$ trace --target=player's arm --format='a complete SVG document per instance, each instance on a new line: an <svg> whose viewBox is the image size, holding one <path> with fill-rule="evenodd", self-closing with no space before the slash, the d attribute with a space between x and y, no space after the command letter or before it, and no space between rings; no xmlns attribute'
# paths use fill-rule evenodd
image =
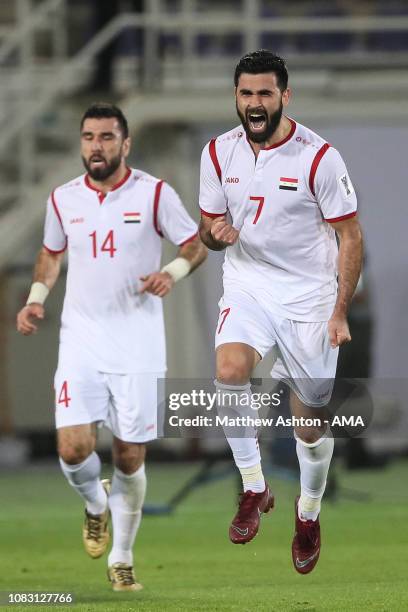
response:
<svg viewBox="0 0 408 612"><path fill-rule="evenodd" d="M177 257L184 258L189 264L189 274L197 268L206 260L208 252L205 246L197 234L193 239L189 241L180 247L177 254Z"/></svg>
<svg viewBox="0 0 408 612"><path fill-rule="evenodd" d="M199 229L200 237L204 244L211 250L219 251L224 249L229 246L233 245L237 240L239 235L239 231L226 221L225 215L218 216L213 218L202 214Z"/></svg>
<svg viewBox="0 0 408 612"><path fill-rule="evenodd" d="M337 298L333 312L328 324L328 329L331 346L334 348L350 341L351 337L347 321L347 313L360 275L363 251L361 229L356 216L357 206L357 200L355 191L344 162L338 151L325 144L315 158L310 171L309 182L312 192L315 196L323 217L336 232L339 239L338 270L338 291Z"/></svg>
<svg viewBox="0 0 408 612"><path fill-rule="evenodd" d="M141 289L141 293L148 292L159 297L163 297L169 293L176 282L180 280L192 272L205 261L207 254L207 250L198 235L179 248L176 258L171 262L162 268L161 272L156 272L141 278L144 283Z"/></svg>
<svg viewBox="0 0 408 612"><path fill-rule="evenodd" d="M213 141L204 147L201 158L200 173L200 187L199 202L201 213L201 219L199 229L201 239L206 246L211 250L220 251L233 244L237 241L239 233L231 224L226 221L227 205L226 197L222 185L221 169L218 161L216 141ZM209 151L212 144L212 153Z"/></svg>
<svg viewBox="0 0 408 612"><path fill-rule="evenodd" d="M167 295L175 283L188 275L206 259L207 251L197 233L197 225L189 215L176 191L167 183L163 181L159 195L155 224L156 230L165 238L178 247L177 257L172 261L164 266L159 272L154 272L141 279L144 283L141 289L142 293L146 291L160 297Z"/></svg>
<svg viewBox="0 0 408 612"><path fill-rule="evenodd" d="M49 292L55 284L60 273L61 265L64 253L60 252L55 253L48 251L44 246L38 254L34 269L33 282L27 302L17 315L17 330L24 335L30 335L37 332L37 327L32 320L44 318L44 303Z"/></svg>
<svg viewBox="0 0 408 612"><path fill-rule="evenodd" d="M347 315L349 307L360 277L363 255L363 242L361 230L357 217L354 217L329 224L335 229L339 239L338 272L338 295L333 313L328 323L329 335L331 344L334 348L350 341L351 337L347 321Z"/></svg>

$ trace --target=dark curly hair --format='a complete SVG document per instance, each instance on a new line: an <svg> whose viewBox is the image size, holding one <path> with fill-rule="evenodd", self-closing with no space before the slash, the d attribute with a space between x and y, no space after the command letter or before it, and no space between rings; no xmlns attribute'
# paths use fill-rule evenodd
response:
<svg viewBox="0 0 408 612"><path fill-rule="evenodd" d="M288 83L288 73L285 62L282 58L270 51L265 49L261 49L245 55L240 59L235 69L234 80L235 85L237 88L240 75L244 73L256 74L272 72L276 74L278 87L282 92L287 89Z"/></svg>

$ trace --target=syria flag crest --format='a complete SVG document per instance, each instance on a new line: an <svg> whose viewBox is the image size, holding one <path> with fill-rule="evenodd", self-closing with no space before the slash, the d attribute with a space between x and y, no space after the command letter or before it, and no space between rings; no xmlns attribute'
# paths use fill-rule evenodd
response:
<svg viewBox="0 0 408 612"><path fill-rule="evenodd" d="M141 213L139 212L125 212L124 211L123 216L124 223L140 223L141 221L140 217Z"/></svg>
<svg viewBox="0 0 408 612"><path fill-rule="evenodd" d="M279 189L284 190L297 191L298 187L298 179L296 178L280 177Z"/></svg>

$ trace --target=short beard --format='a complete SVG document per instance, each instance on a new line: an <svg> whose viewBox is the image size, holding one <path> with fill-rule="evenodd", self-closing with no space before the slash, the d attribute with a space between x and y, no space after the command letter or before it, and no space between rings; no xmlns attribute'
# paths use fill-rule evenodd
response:
<svg viewBox="0 0 408 612"><path fill-rule="evenodd" d="M83 164L89 175L93 180L101 182L106 180L116 172L120 165L122 160L122 155L120 154L115 157L108 163L102 167L92 168L91 166L83 156L82 158Z"/></svg>
<svg viewBox="0 0 408 612"><path fill-rule="evenodd" d="M263 132L257 133L252 132L248 122L246 116L242 114L239 110L237 104L236 107L237 113L240 119L247 136L252 142L257 143L262 143L267 141L275 132L280 123L283 112L283 104L281 100L279 109L270 115L266 113L267 117L266 122L266 126Z"/></svg>

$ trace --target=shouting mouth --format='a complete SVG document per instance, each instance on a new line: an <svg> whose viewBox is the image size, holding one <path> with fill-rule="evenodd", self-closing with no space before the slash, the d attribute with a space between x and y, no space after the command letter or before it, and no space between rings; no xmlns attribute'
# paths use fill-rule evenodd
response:
<svg viewBox="0 0 408 612"><path fill-rule="evenodd" d="M257 111L259 112L251 112L247 113L247 117L249 125L251 129L254 133L261 132L266 128L266 113Z"/></svg>
<svg viewBox="0 0 408 612"><path fill-rule="evenodd" d="M102 157L100 156L92 156L90 159L90 163L95 166L100 166L106 164L106 160Z"/></svg>

